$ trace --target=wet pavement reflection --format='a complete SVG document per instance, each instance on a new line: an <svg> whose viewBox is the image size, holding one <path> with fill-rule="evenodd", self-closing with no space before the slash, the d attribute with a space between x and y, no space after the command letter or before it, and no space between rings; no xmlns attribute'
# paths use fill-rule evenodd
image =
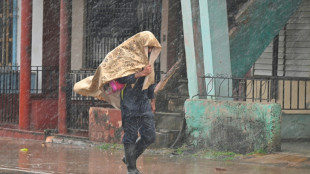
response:
<svg viewBox="0 0 310 174"><path fill-rule="evenodd" d="M43 147L41 141L27 140L0 137L0 173L56 173L65 174L69 173L88 174L126 174L126 167L121 161L123 154L122 150L101 151L97 147L79 146L75 146L59 144L47 144ZM174 156L169 154L161 155L149 153L145 153L138 161L138 169L144 174L202 174L206 173L210 174L215 173L246 174L310 174L310 168L289 168L278 165L267 165L248 163L239 161L218 161L198 158ZM24 151L19 150L24 148L28 149Z"/></svg>

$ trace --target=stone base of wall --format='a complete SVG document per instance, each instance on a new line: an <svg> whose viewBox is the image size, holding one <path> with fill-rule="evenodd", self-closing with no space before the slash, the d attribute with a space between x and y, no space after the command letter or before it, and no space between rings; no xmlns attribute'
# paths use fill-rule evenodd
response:
<svg viewBox="0 0 310 174"><path fill-rule="evenodd" d="M89 111L89 140L94 141L108 143L122 143L123 130L122 129L121 111L117 109L106 108L92 107L91 107Z"/></svg>
<svg viewBox="0 0 310 174"><path fill-rule="evenodd" d="M9 137L25 139L40 140L44 140L44 134L43 132L39 132L24 130L8 128L4 128L0 127L0 137Z"/></svg>
<svg viewBox="0 0 310 174"><path fill-rule="evenodd" d="M243 154L257 150L265 150L269 152L274 151L281 151L281 116L282 114L280 105L268 103L253 103L245 102L223 101L201 100L187 100L185 103L185 109L188 137L189 142L199 149L206 148L223 151L230 151Z"/></svg>

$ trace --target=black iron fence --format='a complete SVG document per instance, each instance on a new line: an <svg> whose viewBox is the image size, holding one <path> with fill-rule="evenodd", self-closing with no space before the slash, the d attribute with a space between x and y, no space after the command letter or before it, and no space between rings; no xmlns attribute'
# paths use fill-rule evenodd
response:
<svg viewBox="0 0 310 174"><path fill-rule="evenodd" d="M58 67L51 66L47 67L37 66L32 66L31 69L31 91L32 97L54 98L58 97L59 74Z"/></svg>
<svg viewBox="0 0 310 174"><path fill-rule="evenodd" d="M76 93L72 90L75 83L89 76L94 75L95 71L93 70L80 70L78 71L71 71L68 77L69 88L67 88L68 96L67 100L68 106L67 128L71 129L88 130L89 108L92 107L113 107L105 102L92 97L88 97L82 96ZM1 67L0 65L0 124L18 124L19 120L19 90L20 66ZM51 67L31 66L31 98L58 98L58 83L59 75L57 67Z"/></svg>
<svg viewBox="0 0 310 174"><path fill-rule="evenodd" d="M74 70L70 72L68 80L69 80L69 84L70 88L68 88L68 107L67 126L69 129L73 129L88 130L89 120L89 108L92 107L101 107L112 108L113 106L104 101L99 100L93 97L83 96L74 92L73 90L74 84L87 77L91 76L95 74L95 70ZM160 77L160 73L162 72L156 72L155 70L155 81L159 83Z"/></svg>
<svg viewBox="0 0 310 174"><path fill-rule="evenodd" d="M78 94L73 91L73 87L75 83L89 76L90 76L94 75L95 71L93 70L81 70L77 71L71 71L69 77L71 89L68 89L68 96L70 100L69 99L67 122L67 127L70 129L88 130L89 120L89 108L92 107L113 107L107 103L103 101L101 101L93 97L89 97L83 96Z"/></svg>
<svg viewBox="0 0 310 174"><path fill-rule="evenodd" d="M3 66L5 67L0 67L0 123L11 124L18 124L19 116L19 67L9 67Z"/></svg>
<svg viewBox="0 0 310 174"><path fill-rule="evenodd" d="M18 124L19 118L19 100L20 66L0 66L0 123L5 124ZM58 83L58 71L55 67L51 67L31 66L31 97L57 97Z"/></svg>
<svg viewBox="0 0 310 174"><path fill-rule="evenodd" d="M239 78L227 77L221 76L217 77L211 76L205 76L206 84L206 96L200 96L215 99L230 99L240 101L265 102L272 102L280 104L283 110L310 110L310 78L284 77L261 77Z"/></svg>

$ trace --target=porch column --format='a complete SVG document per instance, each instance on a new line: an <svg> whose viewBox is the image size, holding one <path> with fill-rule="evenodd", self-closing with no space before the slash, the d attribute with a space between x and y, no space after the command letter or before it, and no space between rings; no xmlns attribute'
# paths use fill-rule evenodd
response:
<svg viewBox="0 0 310 174"><path fill-rule="evenodd" d="M187 68L188 84L190 98L205 98L206 94L213 95L215 94L217 90L221 92L221 96L231 95L232 87L231 81L228 80L224 83L217 84L217 81L209 83L211 80L202 78L205 74L231 76L231 70L230 51L228 30L227 13L226 0L181 0L182 6L183 26ZM219 90L219 85L221 85L221 90Z"/></svg>
<svg viewBox="0 0 310 174"><path fill-rule="evenodd" d="M200 16L201 23L202 39L204 62L204 70L205 74L211 74L216 76L218 75L222 75L230 77L232 73L231 72L231 67L230 50L228 29L227 13L227 9L226 0L199 0ZM220 92L222 96L232 95L232 85L231 81L227 80L222 83L222 81L214 81L214 83L209 83L211 79L206 79L206 86L209 94L212 94Z"/></svg>
<svg viewBox="0 0 310 174"><path fill-rule="evenodd" d="M162 47L160 59L160 71L167 72L167 65L168 43L168 28L169 6L169 0L162 0L162 13L161 30L161 40L160 42ZM161 76L163 76L162 74Z"/></svg>
<svg viewBox="0 0 310 174"><path fill-rule="evenodd" d="M60 49L59 56L59 85L58 106L58 115L59 113L58 122L58 129L59 133L63 134L67 133L67 126L66 122L67 116L67 97L66 93L67 85L66 79L68 74L70 64L69 62L70 52L69 47L70 49L70 32L69 34L70 22L69 18L70 16L70 9L69 0L61 0L60 5L60 46L59 51Z"/></svg>
<svg viewBox="0 0 310 174"><path fill-rule="evenodd" d="M20 72L20 89L19 112L19 129L29 130L30 128L30 110L31 104L30 97L31 75L31 53L32 21L32 0L22 0L21 3L21 39Z"/></svg>
<svg viewBox="0 0 310 174"><path fill-rule="evenodd" d="M188 83L189 97L192 98L198 98L198 81L196 64L197 64L195 57L194 33L193 31L192 12L191 1L187 0L181 0L182 15L183 21L184 42L185 46L185 53L186 59L187 73Z"/></svg>

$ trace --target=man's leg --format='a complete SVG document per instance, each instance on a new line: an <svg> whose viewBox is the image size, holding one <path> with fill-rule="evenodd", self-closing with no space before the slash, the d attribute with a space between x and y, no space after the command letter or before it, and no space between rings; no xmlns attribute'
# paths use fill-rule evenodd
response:
<svg viewBox="0 0 310 174"><path fill-rule="evenodd" d="M136 142L136 160L145 150L145 149L155 141L156 134L155 131L155 122L153 117L145 117L141 119L141 126L139 130L141 138Z"/></svg>
<svg viewBox="0 0 310 174"><path fill-rule="evenodd" d="M125 161L127 166L128 174L139 174L139 172L136 167L136 145L135 143L138 136L137 133L139 126L139 120L135 117L129 117L122 120L125 122L123 129L124 129L123 144L124 144L125 158L124 162Z"/></svg>
<svg viewBox="0 0 310 174"><path fill-rule="evenodd" d="M136 146L135 144L124 144L125 155L127 168L128 173L126 174L139 174L139 172L136 167L136 154L135 150Z"/></svg>

